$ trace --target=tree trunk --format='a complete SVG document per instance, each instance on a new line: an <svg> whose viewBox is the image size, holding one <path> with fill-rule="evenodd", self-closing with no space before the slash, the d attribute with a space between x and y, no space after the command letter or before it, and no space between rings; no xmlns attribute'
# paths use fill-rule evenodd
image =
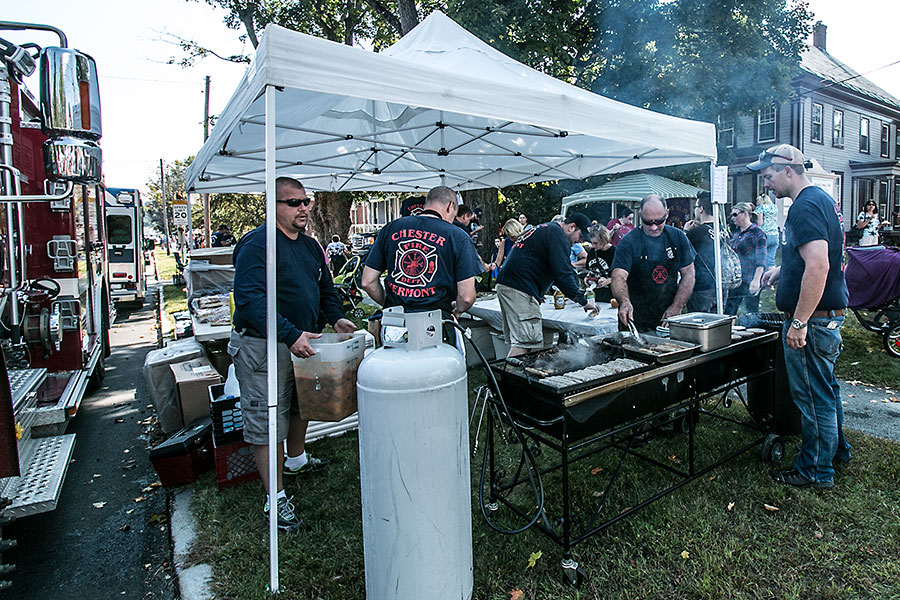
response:
<svg viewBox="0 0 900 600"><path fill-rule="evenodd" d="M343 242L347 242L351 224L350 217L350 212L352 204L352 195L348 193L316 192L310 218L310 234L314 237L324 246L330 242L332 235L338 234Z"/></svg>
<svg viewBox="0 0 900 600"><path fill-rule="evenodd" d="M418 24L418 18L415 0L398 0L398 9L401 27L401 35L405 35Z"/></svg>
<svg viewBox="0 0 900 600"><path fill-rule="evenodd" d="M484 228L479 234L479 239L478 253L485 262L490 262L492 252L499 227L499 203L498 190L494 188L464 191L463 196L464 202L470 209L480 208L482 212L480 223Z"/></svg>

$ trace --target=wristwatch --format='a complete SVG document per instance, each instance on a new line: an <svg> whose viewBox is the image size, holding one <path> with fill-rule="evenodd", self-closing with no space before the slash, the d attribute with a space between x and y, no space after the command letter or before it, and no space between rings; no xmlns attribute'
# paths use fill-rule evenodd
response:
<svg viewBox="0 0 900 600"><path fill-rule="evenodd" d="M803 322L798 319L793 319L791 323L791 327L798 330L802 329L806 327L807 327L807 323Z"/></svg>

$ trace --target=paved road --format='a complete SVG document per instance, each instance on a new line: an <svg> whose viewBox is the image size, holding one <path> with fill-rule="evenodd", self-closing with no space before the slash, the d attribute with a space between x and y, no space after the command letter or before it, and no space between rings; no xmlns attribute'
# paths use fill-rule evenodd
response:
<svg viewBox="0 0 900 600"><path fill-rule="evenodd" d="M882 388L858 382L840 381L845 417L845 428L865 433L870 435L893 440L900 441L900 403L892 400L900 397L900 389ZM897 367L900 369L900 360Z"/></svg>
<svg viewBox="0 0 900 600"><path fill-rule="evenodd" d="M161 488L142 491L158 478L149 461L148 444L142 421L153 414L147 389L141 371L145 354L155 347L154 315L148 293L148 304L133 313L122 309L111 331L112 354L107 360L105 380L101 389L85 398L77 415L66 431L77 435L74 454L56 511L25 518L4 529L4 537L16 538L19 546L2 557L17 565L7 597L34 600L68 598L140 598L169 600L176 597L167 519L168 509L166 492ZM92 504L105 502L101 509Z"/></svg>

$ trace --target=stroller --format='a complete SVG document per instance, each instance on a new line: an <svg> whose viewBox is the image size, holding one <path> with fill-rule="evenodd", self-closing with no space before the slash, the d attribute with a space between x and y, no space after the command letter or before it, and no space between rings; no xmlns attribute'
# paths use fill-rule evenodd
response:
<svg viewBox="0 0 900 600"><path fill-rule="evenodd" d="M873 246L847 248L848 260L845 270L845 277L849 293L849 305L862 326L869 331L882 334L884 348L892 356L900 358L900 248L892 247Z"/></svg>
<svg viewBox="0 0 900 600"><path fill-rule="evenodd" d="M342 302L345 311L350 313L354 317L362 320L365 316L365 312L360 305L363 299L363 294L360 286L363 263L363 257L359 255L354 255L342 266L338 273L334 278L334 283Z"/></svg>

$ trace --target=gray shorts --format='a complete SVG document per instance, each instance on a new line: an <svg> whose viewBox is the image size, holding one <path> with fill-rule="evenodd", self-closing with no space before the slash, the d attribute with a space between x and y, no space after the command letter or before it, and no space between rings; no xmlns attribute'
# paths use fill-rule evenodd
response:
<svg viewBox="0 0 900 600"><path fill-rule="evenodd" d="M254 445L268 445L267 366L266 340L241 334L232 330L227 350L232 359L241 394L240 402L242 412L244 441ZM287 439L290 417L299 414L299 408L296 396L293 369L290 350L282 343L277 342L277 386L278 391L277 416L277 432L276 441L281 442Z"/></svg>
<svg viewBox="0 0 900 600"><path fill-rule="evenodd" d="M536 299L528 294L502 284L496 284L496 290L502 316L504 337L510 345L528 349L541 349L544 345L540 305Z"/></svg>

